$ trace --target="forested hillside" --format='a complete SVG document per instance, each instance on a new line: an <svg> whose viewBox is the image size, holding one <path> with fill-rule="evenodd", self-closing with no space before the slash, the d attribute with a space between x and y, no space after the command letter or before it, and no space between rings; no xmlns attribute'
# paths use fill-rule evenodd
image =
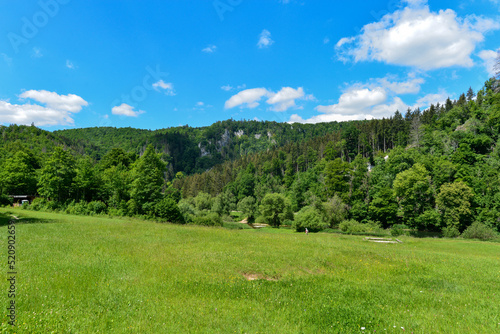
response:
<svg viewBox="0 0 500 334"><path fill-rule="evenodd" d="M164 129L153 131L128 128L113 128L107 127L65 130L55 132L55 134L79 142L86 142L99 148L96 157L104 156L111 149L118 148L141 155L149 144L153 144L156 150L164 154L163 159L169 163L169 170L173 175L179 171L188 174L205 171L217 164L253 153L276 148L291 142L301 141L323 135L342 128L342 123L328 123L313 125L296 124L292 125L274 122L242 121L227 120L218 122L208 127L192 128L187 126Z"/></svg>
<svg viewBox="0 0 500 334"><path fill-rule="evenodd" d="M471 89L457 100L431 106L425 110L396 111L393 116L387 119L339 123L305 124L227 120L202 128L180 127L153 131L132 129L97 128L57 131L52 133L32 127L12 126L0 128L3 140L0 149L0 186L4 202L7 195L24 194L37 194L42 197L30 206L34 209L45 208L83 214L94 212L118 215L143 215L160 217L170 221L215 224L232 210L238 209L251 221L255 220L275 226L292 221L297 230L320 230L328 227L359 228L389 227L398 224L421 230L444 231L451 235L459 233L476 221L497 230L500 226L500 154L498 149L500 120L500 103L499 82L491 78L477 94Z"/></svg>

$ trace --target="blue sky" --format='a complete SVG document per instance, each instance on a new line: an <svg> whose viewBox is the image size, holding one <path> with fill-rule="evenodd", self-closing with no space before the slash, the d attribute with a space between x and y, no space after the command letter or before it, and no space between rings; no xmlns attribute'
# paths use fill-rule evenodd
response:
<svg viewBox="0 0 500 334"><path fill-rule="evenodd" d="M448 96L455 99L470 86L477 91L493 73L492 65L500 47L500 0L434 1L415 0L397 1L218 0L203 1L185 0L140 1L74 0L0 1L0 124L32 124L50 130L79 127L110 126L156 129L182 125L205 126L229 118L311 123L389 117L397 110L404 112L409 108L426 108L432 103L443 102Z"/></svg>

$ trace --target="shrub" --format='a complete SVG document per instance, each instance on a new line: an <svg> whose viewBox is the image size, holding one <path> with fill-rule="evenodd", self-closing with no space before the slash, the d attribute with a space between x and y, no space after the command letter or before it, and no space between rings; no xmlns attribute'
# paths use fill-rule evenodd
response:
<svg viewBox="0 0 500 334"><path fill-rule="evenodd" d="M170 222L175 223L183 223L184 221L183 217L174 199L167 197L157 203L154 208L156 216L165 219Z"/></svg>
<svg viewBox="0 0 500 334"><path fill-rule="evenodd" d="M448 226L444 228L443 227L442 232L443 236L447 238L455 238L461 235L458 229L454 226Z"/></svg>
<svg viewBox="0 0 500 334"><path fill-rule="evenodd" d="M380 225L371 221L368 223L362 224L364 223L359 223L358 221L354 220L350 219L352 220L346 220L339 224L339 228L342 232L350 234L357 233L367 233L380 232L381 228Z"/></svg>
<svg viewBox="0 0 500 334"><path fill-rule="evenodd" d="M61 208L61 204L59 202L55 201L47 201L45 205L45 209L49 211L53 211L58 212Z"/></svg>
<svg viewBox="0 0 500 334"><path fill-rule="evenodd" d="M490 240L495 238L497 237L497 233L491 228L482 223L478 222L475 222L470 226L462 233L462 237L468 239Z"/></svg>
<svg viewBox="0 0 500 334"><path fill-rule="evenodd" d="M408 233L408 232L404 230L407 229L407 226L402 224L396 224L392 226L390 232L392 236L394 236L407 235Z"/></svg>
<svg viewBox="0 0 500 334"><path fill-rule="evenodd" d="M188 223L192 223L195 215L197 214L197 211L194 205L194 201L190 201L185 199L183 199L179 201L178 205L177 205L182 215L185 222Z"/></svg>
<svg viewBox="0 0 500 334"><path fill-rule="evenodd" d="M66 207L65 211L66 213L76 215L88 215L89 213L86 202L80 202L76 203L73 201Z"/></svg>
<svg viewBox="0 0 500 334"><path fill-rule="evenodd" d="M44 210L46 208L47 202L44 198L35 198L29 207L29 209L36 211Z"/></svg>
<svg viewBox="0 0 500 334"><path fill-rule="evenodd" d="M139 206L136 200L134 199L130 199L127 203L127 212L129 216L132 216L138 213L139 211Z"/></svg>
<svg viewBox="0 0 500 334"><path fill-rule="evenodd" d="M427 229L431 230L438 231L441 226L441 215L436 210L430 209L431 210L427 210L422 214L415 219L416 227L419 229Z"/></svg>
<svg viewBox="0 0 500 334"><path fill-rule="evenodd" d="M126 216L127 213L126 210L120 209L122 208L117 208L109 207L108 210L108 214L111 216Z"/></svg>
<svg viewBox="0 0 500 334"><path fill-rule="evenodd" d="M107 208L106 204L100 201L93 201L88 203L87 207L89 214L98 214L105 213L107 212Z"/></svg>
<svg viewBox="0 0 500 334"><path fill-rule="evenodd" d="M306 206L299 211L296 216L292 226L297 232L303 232L307 228L310 232L316 232L322 230L328 227L328 223L324 222L319 211L311 206Z"/></svg>
<svg viewBox="0 0 500 334"><path fill-rule="evenodd" d="M212 197L208 194L203 192L199 192L197 196L194 199L196 204L196 208L201 211L202 210L210 210L212 206L213 201Z"/></svg>
<svg viewBox="0 0 500 334"><path fill-rule="evenodd" d="M211 212L210 213L202 214L199 215L194 217L193 220L192 224L206 226L223 226L223 224L222 220L218 214Z"/></svg>

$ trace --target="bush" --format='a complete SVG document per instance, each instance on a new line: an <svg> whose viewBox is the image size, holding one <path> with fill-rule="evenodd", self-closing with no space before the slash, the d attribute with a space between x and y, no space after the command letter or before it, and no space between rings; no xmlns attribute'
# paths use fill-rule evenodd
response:
<svg viewBox="0 0 500 334"><path fill-rule="evenodd" d="M65 211L67 214L80 215L88 215L89 213L87 206L87 203L82 201L82 202L75 203L73 200L66 208Z"/></svg>
<svg viewBox="0 0 500 334"><path fill-rule="evenodd" d="M324 229L328 227L328 223L324 222L319 211L311 206L306 206L299 211L296 216L292 226L297 232L303 232L306 228L312 232L316 232Z"/></svg>
<svg viewBox="0 0 500 334"><path fill-rule="evenodd" d="M443 236L447 238L456 238L461 235L460 234L459 230L454 226L450 226L443 228L442 231Z"/></svg>
<svg viewBox="0 0 500 334"><path fill-rule="evenodd" d="M136 200L135 199L131 199L127 202L126 207L127 205L127 214L130 216L132 216L138 213L139 213L139 206Z"/></svg>
<svg viewBox="0 0 500 334"><path fill-rule="evenodd" d="M441 223L441 215L435 210L430 209L432 210L427 210L422 214L415 219L416 227L421 230L428 230L439 231L440 227L442 226Z"/></svg>
<svg viewBox="0 0 500 334"><path fill-rule="evenodd" d="M154 208L155 214L158 217L165 219L170 222L175 223L183 223L184 221L183 216L176 203L174 199L167 197L157 203Z"/></svg>
<svg viewBox="0 0 500 334"><path fill-rule="evenodd" d="M100 214L105 213L107 212L107 208L106 204L100 201L92 201L87 204L87 207L89 214Z"/></svg>
<svg viewBox="0 0 500 334"><path fill-rule="evenodd" d="M194 218L197 214L197 211L194 205L194 201L190 201L185 199L183 199L179 201L178 205L177 205L182 215L185 222L188 223L192 223Z"/></svg>
<svg viewBox="0 0 500 334"><path fill-rule="evenodd" d="M470 226L462 233L462 237L468 239L490 240L495 238L497 237L497 233L491 228L482 223L478 222L475 222Z"/></svg>
<svg viewBox="0 0 500 334"><path fill-rule="evenodd" d="M381 228L379 224L377 223L371 222L363 224L364 223L359 223L358 221L354 220L350 219L352 220L346 220L342 222L339 224L339 228L342 232L350 234L357 233L369 233L380 232Z"/></svg>
<svg viewBox="0 0 500 334"><path fill-rule="evenodd" d="M49 210L47 211L51 211L58 212L61 208L61 204L59 202L55 201L47 201L44 209Z"/></svg>
<svg viewBox="0 0 500 334"><path fill-rule="evenodd" d="M215 213L212 212L210 213L203 214L193 217L193 221L192 224L206 226L221 226L222 228L223 224L221 217Z"/></svg>
<svg viewBox="0 0 500 334"><path fill-rule="evenodd" d="M213 202L213 201L212 197L208 194L203 192L199 192L197 196L194 199L196 204L196 208L201 211L204 210L210 210L212 206Z"/></svg>
<svg viewBox="0 0 500 334"><path fill-rule="evenodd" d="M47 202L44 198L35 198L29 207L30 210L38 211L43 210L46 208Z"/></svg>
<svg viewBox="0 0 500 334"><path fill-rule="evenodd" d="M390 232L392 236L399 236L405 234L403 235L407 235L410 234L406 231L404 230L408 228L406 225L400 224L396 224L392 226Z"/></svg>

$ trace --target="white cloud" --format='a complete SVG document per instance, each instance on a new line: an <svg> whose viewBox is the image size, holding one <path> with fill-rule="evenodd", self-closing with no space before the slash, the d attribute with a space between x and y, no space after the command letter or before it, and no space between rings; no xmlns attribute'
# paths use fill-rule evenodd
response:
<svg viewBox="0 0 500 334"><path fill-rule="evenodd" d="M207 53L214 53L216 51L217 47L216 45L208 45L206 48L202 49L202 52Z"/></svg>
<svg viewBox="0 0 500 334"><path fill-rule="evenodd" d="M71 114L80 112L82 107L88 105L88 102L76 95L72 94L64 95L60 95L54 92L29 90L19 95L20 99L31 99L44 105L33 104L29 103L23 104L12 104L9 102L0 100L0 122L7 123L23 124L27 125L34 123L38 126L69 125L75 125Z"/></svg>
<svg viewBox="0 0 500 334"><path fill-rule="evenodd" d="M130 117L137 117L141 114L145 113L145 111L139 110L140 111L135 111L133 106L131 106L123 102L120 106L116 106L112 108L112 114Z"/></svg>
<svg viewBox="0 0 500 334"><path fill-rule="evenodd" d="M420 98L416 101L416 104L412 106L412 110L418 108L424 109L428 108L432 104L436 105L438 103L442 105L445 104L447 99L450 95L445 91L440 91L439 93L429 94L425 95L424 97Z"/></svg>
<svg viewBox="0 0 500 334"><path fill-rule="evenodd" d="M499 51L488 50L484 50L479 53L478 56L483 60L483 64L485 67L490 77L494 77L495 75L495 70L496 60L499 54L500 50L499 48Z"/></svg>
<svg viewBox="0 0 500 334"><path fill-rule="evenodd" d="M175 90L174 92L174 87L172 83L167 83L162 80L157 81L159 82L153 83L152 87L157 91L159 91L163 90L163 92L167 95L172 96L176 95Z"/></svg>
<svg viewBox="0 0 500 334"><path fill-rule="evenodd" d="M251 89L247 89L240 92L235 95L233 95L230 99L225 102L225 109L229 109L233 108L237 106L242 106L248 108L254 108L259 106L259 102L261 98L268 95L270 93L264 88L255 88Z"/></svg>
<svg viewBox="0 0 500 334"><path fill-rule="evenodd" d="M367 88L355 88L349 90L341 95L337 104L325 106L321 105L315 108L320 112L325 113L345 115L354 115L360 113L360 111L365 111L369 108L382 103L386 101L387 97L387 94L384 89L380 88L371 89Z"/></svg>
<svg viewBox="0 0 500 334"><path fill-rule="evenodd" d="M325 37L323 40L323 44L329 44L330 40L330 38L329 37Z"/></svg>
<svg viewBox="0 0 500 334"><path fill-rule="evenodd" d="M341 122L353 120L359 120L370 119L374 118L367 115L362 114L352 115L326 114L322 114L314 116L308 119L304 119L297 114L292 114L288 122L289 123L304 123L313 124L327 122L335 122L333 121ZM370 118L365 118L368 116Z"/></svg>
<svg viewBox="0 0 500 334"><path fill-rule="evenodd" d="M396 81L390 81L390 78L383 78L377 80L378 84L387 89L397 94L415 94L419 92L422 84L426 81L422 78L414 77L410 77L407 81L400 82Z"/></svg>
<svg viewBox="0 0 500 334"><path fill-rule="evenodd" d="M204 111L209 108L212 108L213 106L209 104L204 103L203 101L198 101L192 109L198 111Z"/></svg>
<svg viewBox="0 0 500 334"><path fill-rule="evenodd" d="M378 92L373 92L371 93L358 91L348 98L345 99L346 95L341 96L341 100L344 96L344 101L350 99L349 108L341 104L339 99L339 104L332 106L328 106L320 111L322 106L319 106L315 109L324 113L310 117L309 119L304 119L296 114L292 115L288 122L292 123L296 122L301 123L310 123L312 124L326 122L331 122L335 121L339 122L355 120L367 120L385 117L391 117L398 109L402 114L410 107L398 97L394 97L390 103L377 103L377 99L382 102L386 102L386 100L381 98L381 96L377 97ZM354 108L354 105L359 106L359 110ZM366 100L363 99L364 96Z"/></svg>
<svg viewBox="0 0 500 334"><path fill-rule="evenodd" d="M393 116L398 109L403 115L409 108L413 109L420 108L428 108L431 104L444 103L449 95L444 90L436 94L428 94L418 99L414 105L408 105L397 95L402 94L416 94L420 92L421 86L425 81L414 73L410 73L406 80L401 81L397 76L388 75L383 78L375 78L364 84L358 83L353 84L344 91L339 98L337 103L332 105L320 105L315 108L321 114L305 119L296 114L291 116L289 122L314 123L324 122L358 120L387 118Z"/></svg>
<svg viewBox="0 0 500 334"><path fill-rule="evenodd" d="M280 112L285 111L291 108L301 108L296 105L296 100L314 100L314 95L306 95L302 87L296 89L289 87L284 87L276 93L264 88L256 88L244 90L231 97L225 104L225 108L228 109L238 106L249 108L254 108L258 106L260 101L263 97L267 97L266 103L271 105L271 110Z"/></svg>
<svg viewBox="0 0 500 334"><path fill-rule="evenodd" d="M279 92L275 93L271 93L269 98L266 102L269 104L273 105L272 110L279 112L288 110L289 108L293 108L297 107L295 101L295 100L300 99L304 99L305 95L303 88L299 87L298 89L294 89L290 87L283 87ZM305 99L314 99L313 95L308 95Z"/></svg>
<svg viewBox="0 0 500 334"><path fill-rule="evenodd" d="M239 85L235 87L232 86L228 84L228 85L221 86L221 89L225 91L230 91L234 89L239 90L245 89L246 88L246 84Z"/></svg>
<svg viewBox="0 0 500 334"><path fill-rule="evenodd" d="M355 41L356 39L356 37L343 37L345 38L341 38L336 44L336 48L341 48L343 45L351 43Z"/></svg>
<svg viewBox="0 0 500 334"><path fill-rule="evenodd" d="M471 56L477 44L483 41L485 32L500 29L500 24L493 20L472 15L460 19L453 10L441 10L437 12L431 12L425 1L417 0L407 0L408 6L405 8L386 15L378 22L372 23L364 26L360 35L353 37L346 37L339 40L336 46L338 56L340 60L369 61L379 61L391 64L410 66L426 70L455 66L471 67L473 63Z"/></svg>
<svg viewBox="0 0 500 334"><path fill-rule="evenodd" d="M266 48L272 45L274 42L271 38L271 34L268 30L264 29L261 33L257 45L260 48Z"/></svg>
<svg viewBox="0 0 500 334"><path fill-rule="evenodd" d="M30 90L26 91L18 96L22 99L32 99L45 105L49 108L57 110L63 110L72 113L76 113L80 111L83 106L87 106L89 104L84 99L79 96L72 94L64 95L60 95L54 92L50 92L45 90L35 91L37 90Z"/></svg>
<svg viewBox="0 0 500 334"><path fill-rule="evenodd" d="M373 107L368 115L366 115L366 119L377 118L383 118L383 117L387 118L392 116L397 110L404 114L409 107L407 104L402 101L402 99L396 96L390 103L380 104Z"/></svg>
<svg viewBox="0 0 500 334"><path fill-rule="evenodd" d="M66 67L70 69L75 69L75 65L70 60L66 60Z"/></svg>

